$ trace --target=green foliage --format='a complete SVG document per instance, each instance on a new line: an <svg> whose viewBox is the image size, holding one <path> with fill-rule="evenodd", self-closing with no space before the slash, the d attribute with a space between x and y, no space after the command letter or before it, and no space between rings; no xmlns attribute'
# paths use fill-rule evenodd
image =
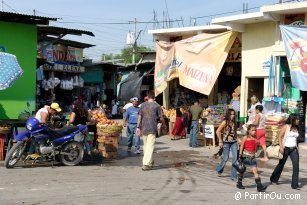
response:
<svg viewBox="0 0 307 205"><path fill-rule="evenodd" d="M122 49L120 54L111 54L113 53L107 54L102 54L102 60L103 62L105 58L106 62L107 60L118 59L122 59L124 63L132 63L132 47L126 47ZM140 46L137 47L136 55L135 60L136 63L139 62L139 61L141 57L141 52L151 51L155 51L154 50L148 47L140 45Z"/></svg>

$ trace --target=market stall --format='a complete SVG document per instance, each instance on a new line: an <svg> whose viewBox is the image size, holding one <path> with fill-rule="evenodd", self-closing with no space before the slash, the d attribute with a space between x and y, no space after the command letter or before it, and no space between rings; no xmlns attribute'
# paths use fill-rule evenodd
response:
<svg viewBox="0 0 307 205"><path fill-rule="evenodd" d="M117 121L113 120L107 119L105 113L99 110L92 111L92 115L93 119L97 122L96 128L97 126L97 137L98 149L102 156L108 159L111 158L118 158L118 137L121 133L123 128Z"/></svg>

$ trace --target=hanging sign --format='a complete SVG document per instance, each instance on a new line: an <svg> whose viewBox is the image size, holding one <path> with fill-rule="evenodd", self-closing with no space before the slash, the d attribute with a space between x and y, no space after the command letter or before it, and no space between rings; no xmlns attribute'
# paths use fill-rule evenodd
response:
<svg viewBox="0 0 307 205"><path fill-rule="evenodd" d="M63 72L80 73L85 71L85 68L82 66L66 65L60 64L48 65L50 64L46 64L43 66L44 70L55 71Z"/></svg>
<svg viewBox="0 0 307 205"><path fill-rule="evenodd" d="M285 46L286 54L290 70L292 85L300 90L307 91L307 26L280 26L283 41Z"/></svg>
<svg viewBox="0 0 307 205"><path fill-rule="evenodd" d="M236 32L229 31L224 33L214 34L209 34L203 33L184 40L178 41L174 43L158 42L157 45L157 50L155 70L155 94L157 95L162 92L168 86L166 82L179 77L179 83L183 86L206 95L209 95L212 89L226 59L229 51L237 35Z"/></svg>

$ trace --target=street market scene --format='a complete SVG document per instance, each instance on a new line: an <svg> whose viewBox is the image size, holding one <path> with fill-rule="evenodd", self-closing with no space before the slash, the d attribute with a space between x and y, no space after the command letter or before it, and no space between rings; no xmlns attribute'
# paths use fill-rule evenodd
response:
<svg viewBox="0 0 307 205"><path fill-rule="evenodd" d="M170 0L162 0L149 2L129 1L73 1L1 0L0 20L0 204L192 204L307 204L307 0L281 0L237 1L230 4L225 0L208 2L197 0L190 2Z"/></svg>

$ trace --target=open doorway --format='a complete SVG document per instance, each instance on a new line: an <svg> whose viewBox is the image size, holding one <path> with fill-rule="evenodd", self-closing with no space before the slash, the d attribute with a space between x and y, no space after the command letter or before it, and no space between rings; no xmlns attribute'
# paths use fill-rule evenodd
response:
<svg viewBox="0 0 307 205"><path fill-rule="evenodd" d="M263 99L264 82L264 78L248 78L248 96L247 101L248 109L251 105L250 103L250 99L253 95L257 96L260 101Z"/></svg>

